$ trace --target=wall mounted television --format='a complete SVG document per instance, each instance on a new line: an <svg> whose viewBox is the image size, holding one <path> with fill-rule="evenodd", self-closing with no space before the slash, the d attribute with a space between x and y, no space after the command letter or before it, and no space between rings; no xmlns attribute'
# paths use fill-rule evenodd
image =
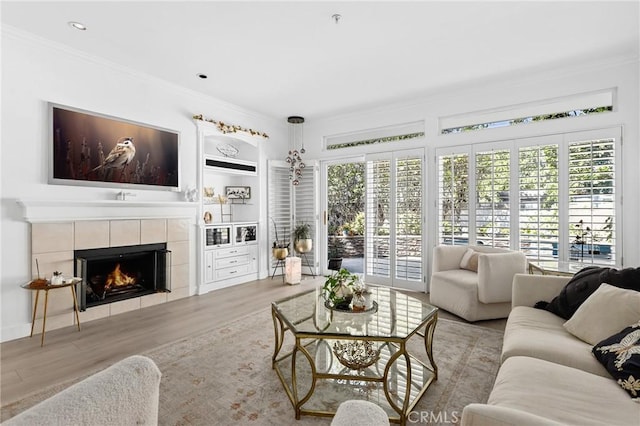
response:
<svg viewBox="0 0 640 426"><path fill-rule="evenodd" d="M180 191L179 132L65 106L49 103L50 126L49 147L50 145L49 183L55 184L93 186L119 188L171 190Z"/></svg>

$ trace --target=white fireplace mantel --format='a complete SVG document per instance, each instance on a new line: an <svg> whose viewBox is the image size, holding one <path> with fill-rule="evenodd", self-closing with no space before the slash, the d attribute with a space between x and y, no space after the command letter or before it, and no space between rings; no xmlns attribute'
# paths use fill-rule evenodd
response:
<svg viewBox="0 0 640 426"><path fill-rule="evenodd" d="M32 223L54 222L88 220L138 219L155 218L195 218L198 204L194 202L172 201L146 201L124 200L54 200L32 199L18 199L18 203L23 209L23 217L25 221Z"/></svg>

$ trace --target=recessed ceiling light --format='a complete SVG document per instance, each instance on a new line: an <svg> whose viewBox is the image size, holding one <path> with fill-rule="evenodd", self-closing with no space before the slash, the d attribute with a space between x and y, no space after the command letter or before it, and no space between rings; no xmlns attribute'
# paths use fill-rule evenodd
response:
<svg viewBox="0 0 640 426"><path fill-rule="evenodd" d="M206 79L209 77L205 74L200 73L196 75L198 76L198 77L202 79Z"/></svg>
<svg viewBox="0 0 640 426"><path fill-rule="evenodd" d="M83 24L79 22L71 21L67 24L73 28L83 31L84 31L88 28Z"/></svg>

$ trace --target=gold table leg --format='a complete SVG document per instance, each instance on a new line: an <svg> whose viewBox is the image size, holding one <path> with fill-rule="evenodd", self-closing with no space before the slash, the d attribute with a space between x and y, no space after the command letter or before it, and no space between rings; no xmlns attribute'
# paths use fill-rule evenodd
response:
<svg viewBox="0 0 640 426"><path fill-rule="evenodd" d="M30 337L34 336L33 335L34 328L36 316L38 305L39 294L40 290L36 290L36 294L35 303L33 309L32 321Z"/></svg>
<svg viewBox="0 0 640 426"><path fill-rule="evenodd" d="M46 326L47 306L48 302L48 295L49 291L45 289L45 297L44 310L43 323L41 341L41 348L44 344Z"/></svg>
<svg viewBox="0 0 640 426"><path fill-rule="evenodd" d="M79 308L78 310L78 308L77 299L74 285L71 285L70 287L73 299L74 306L74 310L77 324L78 331L80 331Z"/></svg>

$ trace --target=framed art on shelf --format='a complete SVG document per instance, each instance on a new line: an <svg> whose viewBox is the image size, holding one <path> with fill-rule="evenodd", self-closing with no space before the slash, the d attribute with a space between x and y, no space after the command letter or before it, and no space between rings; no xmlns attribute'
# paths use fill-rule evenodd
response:
<svg viewBox="0 0 640 426"><path fill-rule="evenodd" d="M49 183L71 185L95 186L121 188L123 187L180 191L179 133L171 130L50 103L49 108L50 118L49 157Z"/></svg>
<svg viewBox="0 0 640 426"><path fill-rule="evenodd" d="M251 198L251 186L225 186L225 193L228 199L237 199L246 200Z"/></svg>

